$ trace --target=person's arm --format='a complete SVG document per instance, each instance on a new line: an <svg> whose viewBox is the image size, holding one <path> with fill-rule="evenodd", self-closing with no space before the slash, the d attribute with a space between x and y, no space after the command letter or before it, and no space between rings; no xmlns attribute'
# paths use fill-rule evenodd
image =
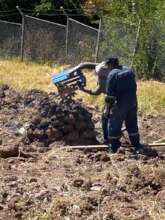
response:
<svg viewBox="0 0 165 220"><path fill-rule="evenodd" d="M83 91L91 95L96 95L96 96L101 94L103 91L102 87L101 86L101 82L99 78L98 77L97 86L95 90L93 90L93 91L88 89L82 88L82 92Z"/></svg>
<svg viewBox="0 0 165 220"><path fill-rule="evenodd" d="M97 63L87 62L83 63L80 63L80 64L76 66L71 69L70 68L69 74L71 74L79 70L86 69L95 69L95 68L97 65Z"/></svg>
<svg viewBox="0 0 165 220"><path fill-rule="evenodd" d="M86 62L85 63L81 63L77 66L80 70L83 69L95 69L95 68L98 64L99 63Z"/></svg>
<svg viewBox="0 0 165 220"><path fill-rule="evenodd" d="M101 88L98 86L94 91L87 89L83 88L81 89L82 91L87 93L91 95L100 95L101 93Z"/></svg>

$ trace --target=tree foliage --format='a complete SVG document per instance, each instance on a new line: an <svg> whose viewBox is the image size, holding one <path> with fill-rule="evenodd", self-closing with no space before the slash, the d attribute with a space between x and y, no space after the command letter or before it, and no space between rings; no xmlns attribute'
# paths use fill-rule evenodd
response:
<svg viewBox="0 0 165 220"><path fill-rule="evenodd" d="M30 9L34 9L35 5L39 4L40 0L0 0L0 9L3 10L11 10L15 9L17 5L18 5L23 8Z"/></svg>
<svg viewBox="0 0 165 220"><path fill-rule="evenodd" d="M165 50L163 45L165 34L165 27L163 22L162 24L162 20L165 19L165 12L164 14L165 6L165 1L159 0L88 0L85 5L91 8L91 12L96 11L100 8L100 13L102 17L108 16L111 18L118 20L127 21L131 24L134 23L137 27L137 31L136 42L133 60L133 66L140 78L147 78L145 79L153 78L160 79L165 78L165 74L163 71L163 58ZM113 37L113 47L118 48L119 52L123 45ZM114 30L111 30L111 19L107 20L106 28L109 29L110 34ZM126 48L123 49L126 51Z"/></svg>

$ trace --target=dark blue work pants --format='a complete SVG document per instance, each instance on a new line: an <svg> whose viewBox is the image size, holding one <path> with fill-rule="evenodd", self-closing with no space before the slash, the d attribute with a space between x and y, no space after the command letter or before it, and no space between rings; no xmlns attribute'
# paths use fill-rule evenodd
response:
<svg viewBox="0 0 165 220"><path fill-rule="evenodd" d="M114 105L116 106L113 106L109 115L108 122L108 136L109 142L111 145L113 151L115 151L119 148L121 144L120 145L121 130L123 122L125 122L126 128L129 135L129 140L130 138L131 144L137 149L141 147L139 138L140 139L138 130L137 117L137 106L134 106L130 108L124 107L123 108L118 106L119 105Z"/></svg>
<svg viewBox="0 0 165 220"><path fill-rule="evenodd" d="M107 142L108 142L108 120L109 120L107 116L105 116L104 112L102 115L102 126L104 141Z"/></svg>

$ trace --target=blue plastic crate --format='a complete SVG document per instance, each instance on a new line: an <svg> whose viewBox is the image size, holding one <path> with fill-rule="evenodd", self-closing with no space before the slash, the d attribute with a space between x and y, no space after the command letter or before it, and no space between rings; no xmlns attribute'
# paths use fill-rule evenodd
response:
<svg viewBox="0 0 165 220"><path fill-rule="evenodd" d="M59 86L65 84L65 85L68 84L68 85L72 83L73 83L79 87L81 86L82 87L86 86L86 79L81 71L77 71L73 72L73 68L68 68L70 69L66 69L62 71L61 71L58 73L52 75L52 82L57 86Z"/></svg>

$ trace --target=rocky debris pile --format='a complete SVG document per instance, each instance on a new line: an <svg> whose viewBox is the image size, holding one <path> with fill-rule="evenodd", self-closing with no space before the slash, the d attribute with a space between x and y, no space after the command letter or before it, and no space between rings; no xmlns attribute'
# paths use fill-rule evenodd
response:
<svg viewBox="0 0 165 220"><path fill-rule="evenodd" d="M94 125L92 121L92 114L88 112L89 111L80 105L82 104L74 102L70 105L65 105L65 103L57 104L57 102L53 101L48 97L44 97L38 105L38 110L36 114L30 122L30 126L27 130L27 135L24 142L30 143L36 141L43 142L46 146L53 142L61 140L70 145L81 144L92 144L96 143L96 134L94 130Z"/></svg>
<svg viewBox="0 0 165 220"><path fill-rule="evenodd" d="M16 139L22 135L22 144L27 145L37 142L40 146L48 146L52 143L58 141L62 141L65 145L95 144L97 143L96 138L96 134L93 121L92 120L92 115L86 107L85 107L79 102L73 100L69 103L61 99L57 94L53 93L48 93L43 91L35 90L31 90L22 94L10 88L6 85L2 85L4 86L0 86L0 95L1 99L0 108L0 114L2 117L2 121L0 121L0 127L4 127L9 130L6 132L8 133L7 137L12 137L8 134L12 131L12 136L15 132L15 137ZM19 124L18 128L14 127Z"/></svg>

